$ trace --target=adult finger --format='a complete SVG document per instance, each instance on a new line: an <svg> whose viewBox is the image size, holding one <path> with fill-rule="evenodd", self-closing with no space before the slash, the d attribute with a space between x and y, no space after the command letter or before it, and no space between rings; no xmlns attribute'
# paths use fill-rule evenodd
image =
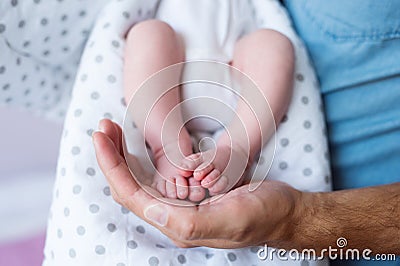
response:
<svg viewBox="0 0 400 266"><path fill-rule="evenodd" d="M109 136L102 132L95 132L93 135L93 141L95 148L97 160L101 169L105 175L110 185L113 189L117 197L117 201L121 200L125 197L135 194L140 188L137 183L133 179L123 158L115 146L115 144Z"/></svg>
<svg viewBox="0 0 400 266"><path fill-rule="evenodd" d="M107 135L112 141L119 152L122 156L122 131L120 127L115 123L108 119L104 119L99 122L99 127L100 131Z"/></svg>

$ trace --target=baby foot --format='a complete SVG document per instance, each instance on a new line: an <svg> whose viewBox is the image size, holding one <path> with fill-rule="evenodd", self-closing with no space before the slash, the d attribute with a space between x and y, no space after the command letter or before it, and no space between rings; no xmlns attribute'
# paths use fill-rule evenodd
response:
<svg viewBox="0 0 400 266"><path fill-rule="evenodd" d="M155 162L157 171L156 172L153 179L153 187L156 189L165 197L173 199L188 199L195 202L200 201L205 198L205 189L201 187L200 182L192 178L191 176L193 172L182 169L178 167L176 162L182 161L182 157L179 151L179 146L170 144L164 147L162 151L155 153ZM190 152L191 150L191 141L190 143Z"/></svg>
<svg viewBox="0 0 400 266"><path fill-rule="evenodd" d="M173 198L177 198L177 188L176 184L182 183L180 178L184 179L182 176L178 175L178 170L175 166L167 157L164 153L160 155L155 159L156 171L153 180L153 187L157 189L164 197ZM179 195L181 194L187 197L188 192L187 184L183 183L182 186L179 186Z"/></svg>
<svg viewBox="0 0 400 266"><path fill-rule="evenodd" d="M249 157L241 148L228 145L219 145L217 148L190 155L184 159L181 164L182 168L193 172L193 178L198 181L199 181L201 186L208 189L211 196L226 192L237 184L242 180L248 165Z"/></svg>

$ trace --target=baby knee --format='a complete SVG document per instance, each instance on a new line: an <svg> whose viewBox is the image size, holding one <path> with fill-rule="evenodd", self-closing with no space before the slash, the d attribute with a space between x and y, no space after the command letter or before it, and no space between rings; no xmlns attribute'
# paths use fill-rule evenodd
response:
<svg viewBox="0 0 400 266"><path fill-rule="evenodd" d="M274 41L278 43L286 43L290 44L291 42L285 35L280 32L277 31L272 29L260 29L256 31L253 34L255 38L264 40L265 41Z"/></svg>
<svg viewBox="0 0 400 266"><path fill-rule="evenodd" d="M277 31L270 29L260 29L244 37L240 40L237 45L239 49L242 47L246 47L245 51L249 47L259 47L261 44L265 48L270 48L274 47L280 50L293 53L294 49L291 40L283 34ZM249 49L252 50L254 49Z"/></svg>
<svg viewBox="0 0 400 266"><path fill-rule="evenodd" d="M159 20L153 19L149 20L148 20L140 22L136 24L128 31L127 36L126 38L128 42L131 40L141 38L146 38L146 40L157 38L158 39L164 39L168 37L175 37L175 32L171 26L169 24Z"/></svg>

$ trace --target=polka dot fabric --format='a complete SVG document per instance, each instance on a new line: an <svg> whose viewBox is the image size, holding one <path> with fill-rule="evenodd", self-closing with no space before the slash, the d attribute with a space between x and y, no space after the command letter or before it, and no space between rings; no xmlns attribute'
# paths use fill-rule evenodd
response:
<svg viewBox="0 0 400 266"><path fill-rule="evenodd" d="M214 249L202 247L187 249L178 248L166 237L156 229L116 203L111 196L110 188L97 164L91 138L92 133L97 129L99 119L107 117L122 125L124 113L126 108L122 93L122 78L124 35L131 25L139 21L153 17L157 4L155 0L139 1L111 1L101 12L85 48L76 78L71 101L66 117L54 190L53 198L48 225L44 265L98 265L117 266L140 265L310 265L325 265L327 262L303 261L260 261L257 257L258 247L230 250ZM328 160L323 156L327 151L326 141L323 133L324 128L316 80L308 61L304 48L291 29L286 14L276 2L262 1L259 7L254 3L257 18L273 18L277 17L282 21L276 25L261 24L265 27L272 27L285 33L295 42L297 55L295 94L289 111L282 125L277 132L277 148L276 157L271 170L271 175L304 190L317 191L326 191L330 189ZM140 135L137 131L131 137L141 142Z"/></svg>
<svg viewBox="0 0 400 266"><path fill-rule="evenodd" d="M87 1L71 0L48 1L44 0L6 0L0 2L0 9L7 12L0 12L0 104L17 106L47 117L63 121L70 98L70 93L83 48L83 46L87 39L94 20L106 0L101 0L91 3Z"/></svg>

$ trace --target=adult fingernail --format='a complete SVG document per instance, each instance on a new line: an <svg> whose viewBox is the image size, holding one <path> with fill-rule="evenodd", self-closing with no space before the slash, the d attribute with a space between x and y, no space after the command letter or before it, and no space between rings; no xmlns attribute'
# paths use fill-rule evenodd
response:
<svg viewBox="0 0 400 266"><path fill-rule="evenodd" d="M102 119L99 123L99 127L98 125L99 131L100 131L104 133L105 133L105 130L104 125Z"/></svg>
<svg viewBox="0 0 400 266"><path fill-rule="evenodd" d="M167 224L168 214L166 208L162 206L159 205L161 204L154 204L156 205L152 205L146 208L144 212L144 216L148 219L161 226L165 226Z"/></svg>

